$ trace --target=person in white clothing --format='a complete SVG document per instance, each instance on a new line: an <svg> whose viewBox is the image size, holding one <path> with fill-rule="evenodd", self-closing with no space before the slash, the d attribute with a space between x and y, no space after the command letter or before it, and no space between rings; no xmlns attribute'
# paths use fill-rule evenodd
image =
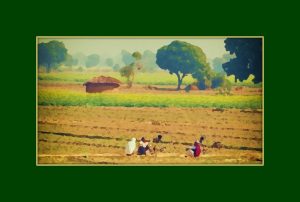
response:
<svg viewBox="0 0 300 202"><path fill-rule="evenodd" d="M125 150L126 155L130 156L134 153L136 146L136 138L132 138L127 144Z"/></svg>

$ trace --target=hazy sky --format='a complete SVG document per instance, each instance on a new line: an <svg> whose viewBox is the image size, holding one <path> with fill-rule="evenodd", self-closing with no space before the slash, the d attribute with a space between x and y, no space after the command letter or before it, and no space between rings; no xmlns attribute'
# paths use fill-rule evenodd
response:
<svg viewBox="0 0 300 202"><path fill-rule="evenodd" d="M81 52L87 55L95 53L104 56L111 57L115 56L120 53L122 49L129 51L129 52L140 51L141 53L146 50L150 50L156 53L159 48L165 45L170 44L174 40L181 40L192 44L200 47L206 54L207 58L212 59L216 57L220 57L227 52L224 47L224 38L201 38L203 39L195 38L173 38L163 39L157 38L153 39L149 38L137 39L128 38L126 39L122 38L118 38L110 39L109 38L103 39L98 38L94 39L80 39L54 38L48 39L39 39L39 43L44 42L48 42L52 40L56 40L61 41L64 43L70 54Z"/></svg>

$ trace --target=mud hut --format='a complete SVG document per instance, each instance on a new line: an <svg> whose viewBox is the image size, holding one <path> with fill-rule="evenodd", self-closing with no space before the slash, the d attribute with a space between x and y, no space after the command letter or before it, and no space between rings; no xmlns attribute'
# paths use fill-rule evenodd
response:
<svg viewBox="0 0 300 202"><path fill-rule="evenodd" d="M122 82L116 79L111 77L99 76L100 77L95 77L88 81L83 84L85 87L86 85L86 92L91 93L104 92L102 91L111 90L119 87L121 83Z"/></svg>

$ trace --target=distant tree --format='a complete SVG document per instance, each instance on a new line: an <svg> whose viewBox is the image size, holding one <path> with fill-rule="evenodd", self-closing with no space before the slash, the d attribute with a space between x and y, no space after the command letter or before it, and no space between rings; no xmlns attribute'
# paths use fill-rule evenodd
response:
<svg viewBox="0 0 300 202"><path fill-rule="evenodd" d="M67 55L67 50L64 45L63 42L59 42L59 41L54 40L47 43L42 43L38 44L38 64L46 67L47 72L50 72L52 68L57 66L62 63L66 59Z"/></svg>
<svg viewBox="0 0 300 202"><path fill-rule="evenodd" d="M112 58L107 58L106 61L106 65L112 67L113 67L114 62Z"/></svg>
<svg viewBox="0 0 300 202"><path fill-rule="evenodd" d="M125 66L120 69L120 72L121 76L126 78L127 79L127 83L128 87L131 87L134 79L135 74L134 67L134 63L131 64L126 66Z"/></svg>
<svg viewBox="0 0 300 202"><path fill-rule="evenodd" d="M68 67L72 67L73 65L73 59L71 55L67 54L65 61L64 60L63 64Z"/></svg>
<svg viewBox="0 0 300 202"><path fill-rule="evenodd" d="M115 64L113 67L114 72L115 71L119 71L120 69L120 65L119 64Z"/></svg>
<svg viewBox="0 0 300 202"><path fill-rule="evenodd" d="M82 66L78 67L77 71L82 72L84 70Z"/></svg>
<svg viewBox="0 0 300 202"><path fill-rule="evenodd" d="M135 59L132 55L132 54L125 50L123 50L121 51L122 59L122 60L126 66L132 64L135 60Z"/></svg>
<svg viewBox="0 0 300 202"><path fill-rule="evenodd" d="M86 66L86 64L87 56L82 53L77 53L73 55L72 56L74 61L77 61L77 64L75 65L82 66Z"/></svg>
<svg viewBox="0 0 300 202"><path fill-rule="evenodd" d="M201 90L209 89L212 88L212 81L214 74L214 73L210 68L206 68L205 70L200 69L196 71L192 74L193 78L195 78L197 81L198 88Z"/></svg>
<svg viewBox="0 0 300 202"><path fill-rule="evenodd" d="M144 51L142 56L141 63L143 64L143 68L142 71L145 72L154 72L154 71L159 69L159 68L156 63L156 54L149 50L145 50L147 51Z"/></svg>
<svg viewBox="0 0 300 202"><path fill-rule="evenodd" d="M142 58L142 54L139 52L137 51L133 53L132 56L133 58L134 56L135 60L141 60Z"/></svg>
<svg viewBox="0 0 300 202"><path fill-rule="evenodd" d="M96 54L92 54L88 56L86 62L86 67L92 67L98 65L100 61L100 56Z"/></svg>
<svg viewBox="0 0 300 202"><path fill-rule="evenodd" d="M120 69L120 73L122 77L126 77L127 78L127 82L129 89L132 85L134 80L136 69L140 70L142 67L142 63L141 65L140 61L142 57L141 53L140 53L136 51L131 55L134 59L132 63L123 67Z"/></svg>
<svg viewBox="0 0 300 202"><path fill-rule="evenodd" d="M143 67L143 65L141 61L142 57L142 54L139 52L137 51L132 54L132 55L135 59L134 64L138 70L141 70Z"/></svg>
<svg viewBox="0 0 300 202"><path fill-rule="evenodd" d="M223 73L215 73L217 74L213 75L212 79L212 83L211 87L214 89L215 88L217 88L221 86L225 83L226 79L226 75Z"/></svg>
<svg viewBox="0 0 300 202"><path fill-rule="evenodd" d="M225 54L221 57L217 57L212 60L212 66L214 71L217 72L221 73L225 72L222 66L225 63L231 61L229 60L235 58L235 55L227 54Z"/></svg>
<svg viewBox="0 0 300 202"><path fill-rule="evenodd" d="M254 83L258 83L262 81L262 38L228 38L224 40L226 50L230 52L230 54L235 54L236 58L232 59L228 62L223 64L223 68L228 75L235 75L235 80L239 79L241 81L246 80L252 73L255 77L253 81Z"/></svg>
<svg viewBox="0 0 300 202"><path fill-rule="evenodd" d="M163 69L168 70L170 74L176 74L178 81L177 90L179 90L183 80L188 74L193 74L197 72L197 76L200 77L199 75L203 76L210 68L205 55L201 48L191 44L181 41L176 40L170 44L159 49L158 49L156 57L156 62L159 67Z"/></svg>
<svg viewBox="0 0 300 202"><path fill-rule="evenodd" d="M212 62L212 66L214 70L214 71L219 72L224 72L222 65L224 63L225 63L223 59L224 58L217 57L213 59Z"/></svg>
<svg viewBox="0 0 300 202"><path fill-rule="evenodd" d="M72 65L74 66L78 65L79 62L78 59L77 59L72 56Z"/></svg>
<svg viewBox="0 0 300 202"><path fill-rule="evenodd" d="M52 60L49 51L48 47L46 43L41 43L39 44L38 45L38 63L39 67L44 66L46 67L46 71L49 72L50 72Z"/></svg>

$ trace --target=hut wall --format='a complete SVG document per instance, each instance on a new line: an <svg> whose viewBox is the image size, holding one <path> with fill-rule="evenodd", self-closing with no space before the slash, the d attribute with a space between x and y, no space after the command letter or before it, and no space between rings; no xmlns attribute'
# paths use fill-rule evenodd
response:
<svg viewBox="0 0 300 202"><path fill-rule="evenodd" d="M86 86L86 92L91 93L103 92L103 91L107 90L111 90L115 88L119 87L119 84L113 83L106 83L102 84L101 82L101 84L97 83L87 83Z"/></svg>

